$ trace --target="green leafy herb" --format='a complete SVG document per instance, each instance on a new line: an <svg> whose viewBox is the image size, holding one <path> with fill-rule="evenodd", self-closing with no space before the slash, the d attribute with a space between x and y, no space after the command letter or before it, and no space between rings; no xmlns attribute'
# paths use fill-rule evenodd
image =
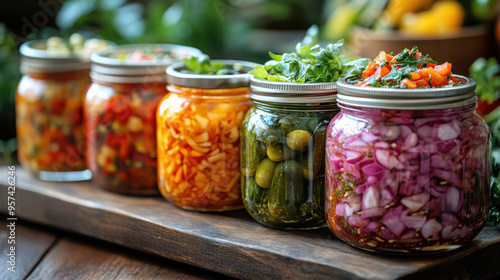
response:
<svg viewBox="0 0 500 280"><path fill-rule="evenodd" d="M242 65L238 64L234 64L231 69L227 68L222 62L217 62L211 61L209 55L204 54L197 56L193 56L184 59L184 63L188 69L188 72L193 74L210 75L230 75L246 73L242 70ZM265 70L266 69L260 69Z"/></svg>
<svg viewBox="0 0 500 280"><path fill-rule="evenodd" d="M414 47L410 50L406 48L402 51L396 56L397 64L404 67L405 66L412 66L420 68L427 67L427 63L432 63L436 64L437 62L431 58L428 54L424 56L423 54L419 59L417 55L418 51L418 47Z"/></svg>
<svg viewBox="0 0 500 280"><path fill-rule="evenodd" d="M219 71L225 68L224 64L220 62L211 62L208 55L203 54L198 56L193 56L184 59L184 62L191 73L196 74L200 74L215 75Z"/></svg>
<svg viewBox="0 0 500 280"><path fill-rule="evenodd" d="M470 68L470 76L475 80L477 84L476 91L479 95L480 100L485 101L491 104L497 99L500 98L500 78L498 75L500 72L500 66L495 58L491 58L487 60L484 58L479 58L474 62Z"/></svg>
<svg viewBox="0 0 500 280"><path fill-rule="evenodd" d="M368 58L357 58L355 59L348 59L344 61L345 70L344 75L347 76L361 76L361 75L370 61L370 59Z"/></svg>
<svg viewBox="0 0 500 280"><path fill-rule="evenodd" d="M500 223L500 148L494 149L492 153L492 169L493 173L492 174L497 177L492 178L493 180L491 191L490 212L488 217L488 221L494 223L495 225ZM497 124L498 124L497 128L500 132L500 119Z"/></svg>
<svg viewBox="0 0 500 280"><path fill-rule="evenodd" d="M258 66L251 72L256 78L265 79L272 81L300 83L312 83L335 82L342 76L348 74L361 74L370 60L363 58L346 60L342 52L343 39L334 44L328 44L324 49L317 44L318 27L313 25L307 32L303 41L297 44L295 52L278 55L271 52L269 54L272 59L264 64L264 66Z"/></svg>

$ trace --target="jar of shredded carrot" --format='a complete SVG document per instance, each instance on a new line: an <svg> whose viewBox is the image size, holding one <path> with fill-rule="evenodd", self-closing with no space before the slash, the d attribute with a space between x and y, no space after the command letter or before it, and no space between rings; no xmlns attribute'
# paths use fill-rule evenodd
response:
<svg viewBox="0 0 500 280"><path fill-rule="evenodd" d="M204 211L224 211L244 208L241 199L240 170L240 130L242 119L251 105L249 97L249 74L202 75L189 73L185 65L182 63L171 66L167 69L167 79L169 94L161 102L158 108L157 121L158 159L158 185L163 196L169 201L184 209ZM246 73L254 68L255 64L241 61L221 61L228 69L236 64L240 65L241 73Z"/></svg>
<svg viewBox="0 0 500 280"><path fill-rule="evenodd" d="M107 49L111 43L106 41L95 39L84 40L80 35L70 37L74 49L71 53L68 49L58 48L58 42L62 44L62 39L56 37L46 40L38 40L27 42L20 47L21 59L21 70L23 74L16 92L16 122L18 145L18 157L22 166L43 180L62 181L89 180L91 176L84 162L83 147L84 141L82 114L82 101L83 95L90 82L89 72L90 62L88 55L91 51Z"/></svg>
<svg viewBox="0 0 500 280"><path fill-rule="evenodd" d="M128 45L120 46L110 52L92 56L92 69L91 73L92 83L86 94L85 105L86 160L89 168L92 172L94 185L109 191L129 195L158 195L157 180L156 137L156 112L159 101L167 94L165 78L165 69L170 65L190 55L198 54L199 50L189 47L174 45L163 44L161 45Z"/></svg>

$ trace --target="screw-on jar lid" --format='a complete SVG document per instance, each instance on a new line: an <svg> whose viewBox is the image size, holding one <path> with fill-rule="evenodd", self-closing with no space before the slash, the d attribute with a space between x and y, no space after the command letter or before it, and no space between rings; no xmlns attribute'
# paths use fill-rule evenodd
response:
<svg viewBox="0 0 500 280"><path fill-rule="evenodd" d="M442 109L460 107L473 104L477 101L475 91L476 85L475 81L468 77L457 75L452 75L459 80L460 85L437 88L395 89L397 88L363 87L357 86L350 82L355 77L346 77L338 80L338 89L337 102L343 104L358 107L404 110L419 110Z"/></svg>
<svg viewBox="0 0 500 280"><path fill-rule="evenodd" d="M337 86L335 82L329 83L301 83L277 82L260 79L253 77L251 79L251 91L250 98L256 101L278 103L332 103L336 101Z"/></svg>
<svg viewBox="0 0 500 280"><path fill-rule="evenodd" d="M165 69L172 64L177 63L182 59L191 56L201 55L201 51L195 48L186 46L170 44L131 44L119 46L109 52L98 54L94 54L90 57L92 62L91 69L91 78L96 81L115 83L165 83ZM119 58L148 47L161 47L164 53L169 54L170 58L159 60L124 60Z"/></svg>
<svg viewBox="0 0 500 280"><path fill-rule="evenodd" d="M247 73L255 68L256 64L251 62L234 60L210 60L213 62L221 62L229 69L236 65L240 65L242 71L246 74L220 75L206 75L189 73L187 67L183 62L181 63L175 64L167 68L166 72L167 76L167 83L172 85L189 88L208 89L223 89L245 87L249 87L251 75Z"/></svg>
<svg viewBox="0 0 500 280"><path fill-rule="evenodd" d="M46 50L46 39L38 40L29 41L21 45L20 49L21 57L21 63L20 68L23 73L31 71L44 72L56 72L75 71L89 69L90 67L90 58L85 55L74 54L66 55L59 55L56 53L52 53ZM106 41L110 46L111 49L114 45L114 42Z"/></svg>

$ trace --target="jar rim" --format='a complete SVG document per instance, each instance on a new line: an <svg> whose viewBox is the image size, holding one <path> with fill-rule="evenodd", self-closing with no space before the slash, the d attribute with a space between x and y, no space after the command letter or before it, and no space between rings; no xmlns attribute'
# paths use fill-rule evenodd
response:
<svg viewBox="0 0 500 280"><path fill-rule="evenodd" d="M371 108L405 110L415 110L444 109L464 106L474 104L477 100L475 90L476 86L476 82L472 79L468 77L459 75L454 75L461 83L455 86L436 88L400 89L392 88L368 87L356 86L349 82L354 76L345 77L338 80L338 91L337 102L351 106Z"/></svg>
<svg viewBox="0 0 500 280"><path fill-rule="evenodd" d="M180 58L201 54L201 51L193 47L173 44L129 44L119 46L106 52L92 54L91 59L91 75L92 79L105 82L116 83L156 83L165 82L165 69L169 66L180 61ZM149 47L155 47L157 46L161 47L163 52L167 52L171 54L175 54L175 56L168 59L160 60L146 60L142 61L122 60L113 56L129 54L139 49Z"/></svg>
<svg viewBox="0 0 500 280"><path fill-rule="evenodd" d="M21 62L20 68L22 73L25 73L31 71L52 72L71 71L90 69L90 57L83 55L75 54L65 55L51 54L46 50L44 50L48 39L40 39L38 40L32 40L24 43L20 46ZM102 52L115 47L115 43L107 40L99 39L108 43L109 47L101 51L93 52Z"/></svg>
<svg viewBox="0 0 500 280"><path fill-rule="evenodd" d="M279 103L332 103L336 102L337 94L337 82L325 83L302 83L280 82L265 80L252 77L250 81L252 94L251 92L250 99L257 101Z"/></svg>
<svg viewBox="0 0 500 280"><path fill-rule="evenodd" d="M241 65L243 70L247 73L243 74L225 75L210 75L196 74L181 72L188 69L184 62L177 63L168 67L166 71L166 78L167 84L171 84L177 86L189 88L208 89L223 89L249 87L251 74L247 72L252 71L257 64L252 62L236 60L212 60L212 62L220 62L227 66L233 66L237 64Z"/></svg>

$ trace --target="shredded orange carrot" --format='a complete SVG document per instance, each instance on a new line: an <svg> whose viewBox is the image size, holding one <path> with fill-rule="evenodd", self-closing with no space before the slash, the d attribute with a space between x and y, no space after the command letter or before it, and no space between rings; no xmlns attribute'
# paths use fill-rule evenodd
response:
<svg viewBox="0 0 500 280"><path fill-rule="evenodd" d="M182 88L169 86L171 94L163 99L159 107L157 121L158 132L157 136L158 150L158 184L163 197L183 208L202 210L228 210L242 207L240 179L240 130L242 119L251 104L248 99L249 89L245 88L218 90L202 90ZM216 95L218 92L219 98L199 98L203 95Z"/></svg>

